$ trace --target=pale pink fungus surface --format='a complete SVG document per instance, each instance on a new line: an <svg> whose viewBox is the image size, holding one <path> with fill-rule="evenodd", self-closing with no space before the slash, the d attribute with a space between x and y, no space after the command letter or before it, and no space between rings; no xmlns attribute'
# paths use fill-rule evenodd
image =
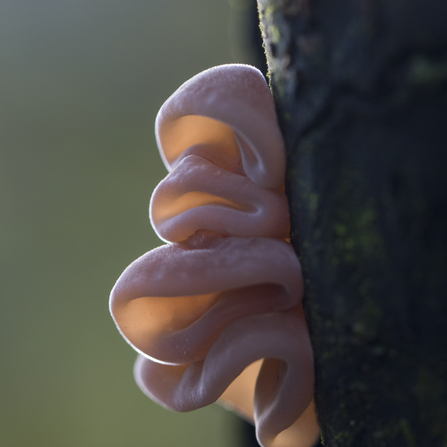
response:
<svg viewBox="0 0 447 447"><path fill-rule="evenodd" d="M181 86L163 105L156 119L156 136L161 155L170 173L157 187L151 199L150 214L152 224L159 237L170 243L147 253L132 263L121 275L111 293L110 306L113 317L122 335L139 354L135 367L135 377L140 388L151 398L165 407L179 411L189 411L219 401L255 423L259 442L265 447L310 447L317 441L319 431L312 399L314 382L312 349L302 309L303 281L299 262L292 248L286 241L289 229L289 215L284 189L285 154L282 137L277 123L273 100L262 73L247 65L223 65L202 72Z"/></svg>

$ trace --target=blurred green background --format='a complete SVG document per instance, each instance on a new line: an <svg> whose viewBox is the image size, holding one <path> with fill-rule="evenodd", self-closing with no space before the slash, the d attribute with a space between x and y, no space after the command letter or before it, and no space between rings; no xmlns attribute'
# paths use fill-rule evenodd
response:
<svg viewBox="0 0 447 447"><path fill-rule="evenodd" d="M187 446L239 447L236 417L216 405L190 414L175 414L158 407L141 393L133 381L132 366L136 355L118 334L108 313L108 294L119 274L134 259L160 243L150 227L147 210L151 192L166 173L157 152L153 132L155 116L163 101L182 83L201 70L223 63L248 61L234 25L239 3L233 1L233 11L226 0L0 0L0 423L0 447Z"/></svg>

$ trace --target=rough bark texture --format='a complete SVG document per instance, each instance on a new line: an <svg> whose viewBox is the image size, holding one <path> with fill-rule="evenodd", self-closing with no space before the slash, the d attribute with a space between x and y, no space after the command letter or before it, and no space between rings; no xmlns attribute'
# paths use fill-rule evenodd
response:
<svg viewBox="0 0 447 447"><path fill-rule="evenodd" d="M305 305L315 353L316 371L316 397L324 445L328 447L368 446L447 446L447 191L447 1L440 0L258 0L259 9L272 86L288 153L287 191L291 207L292 242L303 264L307 285Z"/></svg>

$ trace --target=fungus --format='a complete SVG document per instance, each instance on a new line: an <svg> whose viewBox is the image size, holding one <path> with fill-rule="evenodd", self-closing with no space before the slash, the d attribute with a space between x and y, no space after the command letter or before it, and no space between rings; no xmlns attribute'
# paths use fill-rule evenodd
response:
<svg viewBox="0 0 447 447"><path fill-rule="evenodd" d="M169 174L155 190L150 203L150 218L155 231L167 244L145 254L130 265L119 278L111 293L110 307L113 318L121 334L139 354L134 371L137 384L150 398L167 408L178 411L190 411L218 401L256 424L257 439L265 447L310 447L317 441L319 431L312 399L314 383L312 350L302 308L303 283L300 264L291 246L286 240L289 230L288 206L284 191L285 156L282 137L277 123L273 100L262 74L255 68L244 65L224 65L204 71L182 85L162 106L156 118L156 140Z"/></svg>

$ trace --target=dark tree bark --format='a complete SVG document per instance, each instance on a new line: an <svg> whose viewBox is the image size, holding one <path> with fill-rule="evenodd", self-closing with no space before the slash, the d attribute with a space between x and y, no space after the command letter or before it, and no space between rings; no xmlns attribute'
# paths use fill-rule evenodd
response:
<svg viewBox="0 0 447 447"><path fill-rule="evenodd" d="M288 164L286 187L291 209L292 242L302 262L306 280L305 306L315 354L316 374L316 398L324 445L330 447L409 446L447 446L447 167L447 1L441 0L259 0L259 10L272 87L287 148Z"/></svg>

